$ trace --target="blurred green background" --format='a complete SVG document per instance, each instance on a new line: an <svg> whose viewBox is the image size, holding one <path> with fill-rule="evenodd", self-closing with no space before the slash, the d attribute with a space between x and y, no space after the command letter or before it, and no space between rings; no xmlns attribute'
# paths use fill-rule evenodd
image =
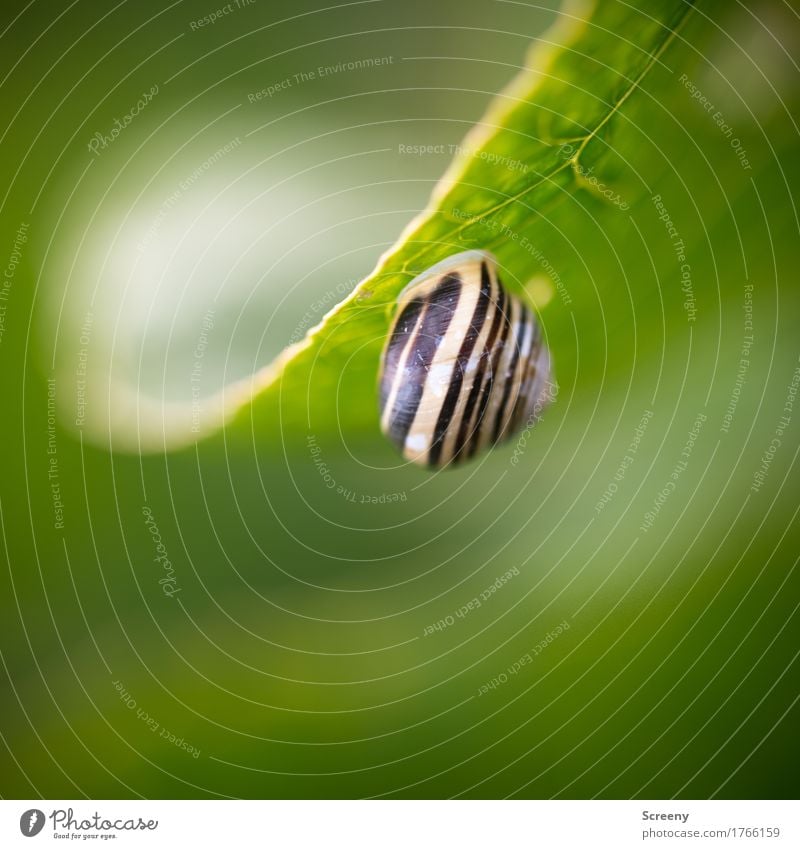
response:
<svg viewBox="0 0 800 849"><path fill-rule="evenodd" d="M464 470L435 475L401 465L368 413L357 427L336 427L339 408L373 409L374 373L360 377L359 398L323 398L298 428L309 399L281 395L272 426L261 431L246 418L194 446L164 454L108 449L87 426L120 402L92 377L110 366L153 403L198 401L269 363L367 275L429 195L457 145L556 16L556 4L482 2L233 3L214 22L197 23L220 9L203 3L44 3L6 5L2 13L2 219L0 511L3 538L0 793L7 797L632 797L795 797L798 790L798 434L800 430L798 317L798 19L791 5L700 3L680 35L606 130L607 154L593 165L629 208L621 209L582 189L546 213L552 236L540 249L570 295L541 305L559 384L558 397L513 464L511 444ZM690 266L691 296L681 288L681 265ZM659 217L666 209L679 237Z"/></svg>

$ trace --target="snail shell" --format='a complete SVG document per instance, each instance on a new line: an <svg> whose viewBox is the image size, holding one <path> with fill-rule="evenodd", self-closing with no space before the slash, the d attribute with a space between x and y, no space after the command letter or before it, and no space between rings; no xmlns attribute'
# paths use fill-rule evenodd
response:
<svg viewBox="0 0 800 849"><path fill-rule="evenodd" d="M411 281L398 296L398 310L382 354L379 381L381 429L407 460L433 469L459 463L533 423L549 399L550 357L534 312L519 299L507 293L498 276L496 258L484 251L468 251L445 259Z"/></svg>

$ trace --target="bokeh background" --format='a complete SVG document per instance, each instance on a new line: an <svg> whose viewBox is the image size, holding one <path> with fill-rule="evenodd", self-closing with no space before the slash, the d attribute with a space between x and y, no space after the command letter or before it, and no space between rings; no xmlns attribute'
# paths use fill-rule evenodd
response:
<svg viewBox="0 0 800 849"><path fill-rule="evenodd" d="M581 188L546 214L553 232L529 270L556 365L559 397L526 438L458 471L434 475L402 465L378 432L373 406L375 369L322 400L282 394L269 427L245 418L178 451L139 451L101 428L115 399L97 376L110 370L150 403L196 404L269 363L354 288L424 204L457 145L557 16L556 4L501 2L233 2L228 4L32 0L4 5L0 24L2 121L0 517L2 521L0 793L7 797L795 797L798 790L798 454L800 429L798 314L798 14L794 3L702 3L608 131L609 153L594 167L621 200L612 204Z"/></svg>

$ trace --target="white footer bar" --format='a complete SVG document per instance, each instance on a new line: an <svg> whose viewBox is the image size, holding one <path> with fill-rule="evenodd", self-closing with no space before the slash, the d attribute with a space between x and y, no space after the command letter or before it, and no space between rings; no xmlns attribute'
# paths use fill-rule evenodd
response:
<svg viewBox="0 0 800 849"><path fill-rule="evenodd" d="M472 849L531 847L593 849L623 849L635 846L674 847L800 847L800 803L791 801L277 801L82 801L0 800L0 847L100 843L121 847L179 847L202 846L247 847L311 847L325 849L422 849L429 847Z"/></svg>

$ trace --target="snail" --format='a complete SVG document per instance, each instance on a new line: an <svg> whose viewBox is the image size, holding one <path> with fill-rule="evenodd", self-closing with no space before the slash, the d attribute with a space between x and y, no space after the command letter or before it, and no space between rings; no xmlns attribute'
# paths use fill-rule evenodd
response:
<svg viewBox="0 0 800 849"><path fill-rule="evenodd" d="M529 306L506 291L498 276L496 258L486 251L468 251L451 256L414 278L398 295L398 308L382 353L379 376L380 428L408 461L434 469L459 464L533 423L549 398L551 363L538 321Z"/></svg>

